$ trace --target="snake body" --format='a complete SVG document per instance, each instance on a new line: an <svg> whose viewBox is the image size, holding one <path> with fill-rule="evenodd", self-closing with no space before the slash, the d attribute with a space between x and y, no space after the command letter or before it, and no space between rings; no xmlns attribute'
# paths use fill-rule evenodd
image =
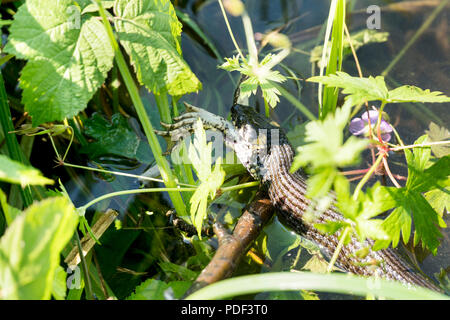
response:
<svg viewBox="0 0 450 320"><path fill-rule="evenodd" d="M291 173L290 170L294 155L294 151L282 129L274 125L266 118L256 112L253 108L240 105L234 105L231 110L233 123L197 107L187 105L187 113L177 119L178 123L169 127L172 140L179 140L181 135L191 132L196 119L201 118L206 129L216 129L224 133L226 144L235 150L237 156L248 171L254 178L262 182L263 187L267 189L272 205L276 207L281 220L297 233L317 244L328 257L332 256L339 243L339 231L332 235L323 233L315 228L314 224L330 221L342 221L344 217L333 204L326 210L312 223L305 220L305 214L311 201L306 197L306 181L307 177L302 171ZM335 264L344 271L363 276L375 276L387 279L399 281L407 285L417 285L437 291L442 291L439 287L419 272L391 248L376 251L371 249L374 242L368 239L361 243L353 236L349 244L342 246ZM358 257L357 252L364 248L368 248L368 253L363 257Z"/></svg>

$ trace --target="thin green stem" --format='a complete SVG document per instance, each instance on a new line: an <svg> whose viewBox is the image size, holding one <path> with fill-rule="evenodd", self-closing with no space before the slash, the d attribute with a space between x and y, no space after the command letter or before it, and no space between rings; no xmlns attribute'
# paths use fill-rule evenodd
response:
<svg viewBox="0 0 450 320"><path fill-rule="evenodd" d="M385 155L382 152L377 158L375 162L371 167L370 169L364 176L358 184L354 191L353 198L355 200L357 200L360 192L362 188L365 184L367 182L378 167L382 160Z"/></svg>
<svg viewBox="0 0 450 320"><path fill-rule="evenodd" d="M114 197L123 195L136 194L144 193L165 192L183 192L194 191L196 190L195 186L190 188L151 188L133 189L114 192L106 194L96 198L84 205L78 208L81 212L85 211L86 209L95 204L101 201Z"/></svg>
<svg viewBox="0 0 450 320"><path fill-rule="evenodd" d="M14 128L11 118L12 119L5 87L3 77L0 70L0 124L4 134L9 155L10 158L14 160L25 164L29 164L28 159L24 155L20 147L15 134L13 134ZM24 204L26 208L33 203L33 199L29 186L24 188L20 188L20 193Z"/></svg>
<svg viewBox="0 0 450 320"><path fill-rule="evenodd" d="M138 91L125 60L121 52L118 44L115 38L113 30L107 18L105 10L102 5L100 0L95 0L95 1L99 7L99 12L108 35L111 44L115 52L115 57L118 67L129 93L149 143L162 177L166 185L170 189L176 189L176 183L167 160L162 154L162 150L150 121L146 112ZM179 192L169 192L169 195L178 214L181 216L187 215L186 208Z"/></svg>
<svg viewBox="0 0 450 320"><path fill-rule="evenodd" d="M242 14L242 20L243 22L247 45L249 53L250 59L250 64L252 64L256 66L258 65L258 52L254 38L254 34L251 20L247 12L245 10Z"/></svg>
<svg viewBox="0 0 450 320"><path fill-rule="evenodd" d="M350 227L346 227L344 230L344 231L341 236L341 238L337 246L329 263L327 269L327 273L330 273L332 270L335 263L344 244L346 238L351 229Z"/></svg>
<svg viewBox="0 0 450 320"><path fill-rule="evenodd" d="M434 142L418 144L405 146L396 147L389 149L392 151L397 151L401 150L414 148L419 147L430 147L436 145L441 145L450 144L450 141L437 141L439 142Z"/></svg>
<svg viewBox="0 0 450 320"><path fill-rule="evenodd" d="M241 189L246 188L250 188L252 187L259 186L259 182L257 181L252 181L254 182L243 183L245 184L240 184L233 186L228 187L224 187L220 189L223 192L227 192Z"/></svg>
<svg viewBox="0 0 450 320"><path fill-rule="evenodd" d="M234 36L230 25L228 20L227 15L222 2L221 0L218 0L227 28L233 43L238 53L241 57L243 61L246 61L245 57L239 47Z"/></svg>
<svg viewBox="0 0 450 320"><path fill-rule="evenodd" d="M171 112L170 110L168 98L166 93L156 94L155 92L154 96L159 112L161 119L162 122L167 123L172 123Z"/></svg>
<svg viewBox="0 0 450 320"><path fill-rule="evenodd" d="M79 165L72 164L70 163L64 162L63 165L69 167L92 171L103 173L116 175L128 177L132 178L136 178L142 180L146 180L156 182L164 183L165 182L161 179L154 178L143 176L137 175L121 172L113 171L102 169L95 168ZM189 184L178 183L178 185L182 186L195 187L195 185Z"/></svg>

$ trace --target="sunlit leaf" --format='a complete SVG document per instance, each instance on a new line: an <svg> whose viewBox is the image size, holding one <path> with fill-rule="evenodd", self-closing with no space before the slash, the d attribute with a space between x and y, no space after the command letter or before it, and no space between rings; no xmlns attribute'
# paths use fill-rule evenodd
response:
<svg viewBox="0 0 450 320"><path fill-rule="evenodd" d="M104 27L100 21L94 17L82 16L74 0L47 1L31 0L23 4L14 17L5 51L14 54L17 58L30 60L22 71L20 86L24 90L22 100L35 125L45 122L64 119L75 115L86 107L87 103L105 79L108 71L112 68L114 54Z"/></svg>
<svg viewBox="0 0 450 320"><path fill-rule="evenodd" d="M0 180L5 181L10 183L19 184L23 187L30 185L40 185L53 184L54 181L44 177L40 171L32 167L13 160L4 155L0 155Z"/></svg>
<svg viewBox="0 0 450 320"><path fill-rule="evenodd" d="M78 215L69 200L65 197L47 198L40 202L36 202L13 221L6 231L0 241L0 298L7 299L49 299L54 287L55 273L59 264L61 251L72 236L78 223Z"/></svg>
<svg viewBox="0 0 450 320"><path fill-rule="evenodd" d="M137 75L138 80L150 90L158 94L167 92L171 95L175 96L197 91L202 88L201 84L182 57L181 52L180 38L182 25L178 20L174 8L169 0L117 0L113 8L118 18L115 22L119 40L129 55Z"/></svg>
<svg viewBox="0 0 450 320"><path fill-rule="evenodd" d="M190 145L188 155L194 169L201 183L192 196L190 200L191 207L190 209L191 219L198 232L198 233L201 238L201 230L203 222L207 215L207 211L208 199L214 199L217 190L223 183L225 176L225 172L221 167L221 158L217 159L213 170L211 170L212 160L212 142L206 144L206 136L202 122L199 118L195 126L195 133L194 140Z"/></svg>
<svg viewBox="0 0 450 320"><path fill-rule="evenodd" d="M431 142L435 142L444 141L450 139L450 132L447 128L438 126L438 125L432 122L431 122L429 126L429 130L425 131L428 136L428 137ZM450 142L449 144L441 145L435 145L431 146L431 149L435 156L439 158L450 154Z"/></svg>

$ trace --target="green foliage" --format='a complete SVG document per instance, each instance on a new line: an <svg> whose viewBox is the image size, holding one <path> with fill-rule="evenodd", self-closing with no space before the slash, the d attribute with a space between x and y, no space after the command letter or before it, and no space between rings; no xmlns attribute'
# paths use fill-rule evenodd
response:
<svg viewBox="0 0 450 320"><path fill-rule="evenodd" d="M107 73L113 66L114 52L104 26L96 17L97 5L87 1L62 0L56 2L48 0L43 1L31 0L20 6L10 30L10 37L4 51L14 54L19 58L29 60L22 72L20 84L24 91L22 99L26 109L32 117L34 125L74 116L86 108L87 103L105 80ZM157 93L167 92L173 95L180 95L201 89L201 84L181 57L180 39L181 25L178 21L170 1L137 0L129 1L114 1L115 24L120 41L130 56L139 80L151 90ZM106 8L112 8L113 1L101 1Z"/></svg>
<svg viewBox="0 0 450 320"><path fill-rule="evenodd" d="M175 96L197 91L201 89L201 84L181 56L180 36L182 27L177 18L174 8L169 0L117 0L114 7L114 11L118 17L115 21L115 26L121 43L130 57L138 78L148 89L158 94L167 92Z"/></svg>
<svg viewBox="0 0 450 320"><path fill-rule="evenodd" d="M88 119L84 122L85 130L85 134L97 140L84 146L81 150L82 153L88 153L92 159L104 155L114 155L138 160L143 163L152 163L151 151L147 141L144 141L130 126L126 118L119 114L114 114L109 121L99 114L95 113Z"/></svg>
<svg viewBox="0 0 450 320"><path fill-rule="evenodd" d="M350 113L350 105L348 102L343 108L336 110L336 115L330 114L323 120L311 121L306 126L306 134L304 141L308 144L298 147L291 169L291 172L295 172L301 167L310 166L310 170L313 174L308 180L308 196L313 197L324 196L330 189L337 174L337 168L348 166L357 162L361 153L366 147L368 143L367 140L362 140L352 136L344 142L343 130L347 123Z"/></svg>
<svg viewBox="0 0 450 320"><path fill-rule="evenodd" d="M343 89L343 93L348 95L345 99L351 99L354 105L362 104L366 101L371 101L378 100L387 103L422 102L435 103L450 102L450 98L437 91L433 92L429 90L423 90L417 87L405 85L392 90L388 90L383 76L371 77L366 78L353 77L344 72L335 72L337 73L326 76L320 76L309 78L308 81L320 83L324 84L330 87L337 87Z"/></svg>
<svg viewBox="0 0 450 320"><path fill-rule="evenodd" d="M175 281L167 283L160 280L152 279L148 279L135 288L135 292L130 295L126 300L163 300L180 299L190 286L192 282L184 281Z"/></svg>
<svg viewBox="0 0 450 320"><path fill-rule="evenodd" d="M29 60L22 72L20 84L24 91L22 99L26 109L33 118L33 125L55 120L62 120L66 117L72 117L85 108L87 103L106 78L106 73L111 69L114 55L105 30L101 22L88 14L82 16L73 0L50 1L32 0L22 5L14 17L14 22L10 29L10 37L4 51L14 54L19 58Z"/></svg>
<svg viewBox="0 0 450 320"><path fill-rule="evenodd" d="M72 236L78 223L78 216L73 206L67 198L63 197L47 198L40 202L36 202L14 220L0 240L0 285L2 289L0 295L2 299L49 299L52 292L56 293L58 298L63 296L60 286L61 282L61 275L57 269L59 265L59 258L61 251ZM56 280L57 286L53 287Z"/></svg>
<svg viewBox="0 0 450 320"><path fill-rule="evenodd" d="M425 131L428 136L428 139L432 142L436 142L448 140L450 139L450 132L447 128L438 126L438 125L433 122L431 122L429 126L429 130ZM431 146L431 149L434 155L439 158L450 154L450 144L445 144L447 145L435 145Z"/></svg>
<svg viewBox="0 0 450 320"><path fill-rule="evenodd" d="M201 183L196 190L190 200L191 208L190 207L191 220L196 228L200 238L201 236L201 230L203 222L207 215L207 210L208 198L214 199L217 189L224 183L225 173L221 166L221 158L217 159L213 170L211 170L212 164L212 142L206 143L206 136L202 122L199 118L195 126L195 134L193 142L191 142L188 153L188 156L196 173L198 178Z"/></svg>
<svg viewBox="0 0 450 320"><path fill-rule="evenodd" d="M436 212L434 208L442 209L448 205L448 196L444 190L448 189L448 185L450 172L450 156L446 156L440 159L431 166L427 168L430 158L430 147L423 148L414 148L413 152L405 150L406 159L408 164L408 179L405 187L401 188L387 187L380 187L384 192L389 194L390 201L393 202L391 207L396 207L392 213L383 221L382 226L391 239L387 241L377 241L375 245L376 249L387 247L392 240L393 247L397 246L401 232L403 241L407 243L410 237L412 220L415 226L414 241L415 245L422 240L422 246L428 249L435 255L439 244L438 238L442 235L437 227L447 227L441 216L442 211ZM429 191L441 190L439 193L432 193L433 197L427 196L433 201L429 203L423 193ZM426 136L423 136L417 140L415 144L419 144L425 142Z"/></svg>
<svg viewBox="0 0 450 320"><path fill-rule="evenodd" d="M19 162L12 160L4 155L0 155L0 180L5 181L10 183L19 184L23 187L30 185L40 185L53 184L53 180L47 178L42 175L40 171L30 166L25 165Z"/></svg>
<svg viewBox="0 0 450 320"><path fill-rule="evenodd" d="M258 86L262 91L263 97L271 107L275 107L278 104L280 92L273 84L272 82L281 83L286 81L286 77L277 71L269 70L271 69L264 67L272 63L275 56L269 53L261 62L259 66L254 66L245 61L239 59L239 55L232 58L225 58L226 62L219 67L228 71L238 71L242 74L248 76L249 78L241 83L240 87L241 91L240 93L242 98L248 97L257 92Z"/></svg>

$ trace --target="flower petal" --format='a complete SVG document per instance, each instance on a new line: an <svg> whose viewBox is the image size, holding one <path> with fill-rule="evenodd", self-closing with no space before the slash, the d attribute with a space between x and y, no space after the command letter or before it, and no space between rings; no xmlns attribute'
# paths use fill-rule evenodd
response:
<svg viewBox="0 0 450 320"><path fill-rule="evenodd" d="M382 133L389 133L393 131L392 127L391 126L387 121L383 120L382 120L380 124L380 129Z"/></svg>
<svg viewBox="0 0 450 320"><path fill-rule="evenodd" d="M381 137L383 141L388 142L390 141L391 137L390 133L383 133L385 134L381 134Z"/></svg>
<svg viewBox="0 0 450 320"><path fill-rule="evenodd" d="M366 112L363 113L361 117L363 121L365 121L367 123L369 118L370 118L370 122L371 124L375 124L377 122L378 118L378 111L376 110L369 110L369 114Z"/></svg>
<svg viewBox="0 0 450 320"><path fill-rule="evenodd" d="M354 135L359 135L364 134L367 130L366 126L365 128L365 123L362 119L358 118L355 118L351 120L349 127L349 131Z"/></svg>

